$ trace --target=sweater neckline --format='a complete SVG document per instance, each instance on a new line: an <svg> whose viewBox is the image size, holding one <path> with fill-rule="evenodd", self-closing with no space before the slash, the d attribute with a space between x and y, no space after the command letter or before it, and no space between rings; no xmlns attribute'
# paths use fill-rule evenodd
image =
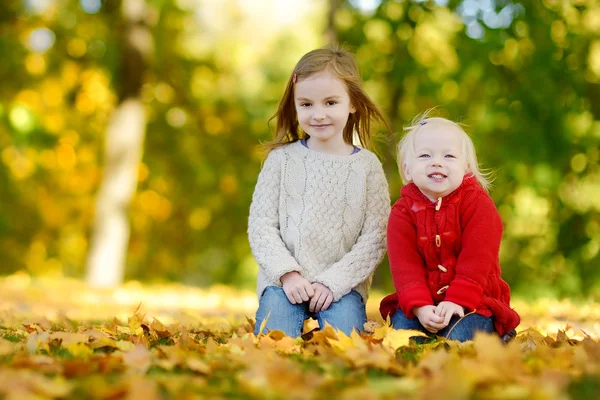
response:
<svg viewBox="0 0 600 400"><path fill-rule="evenodd" d="M317 151L309 148L303 145L300 140L290 144L290 146L294 146L296 151L298 151L310 158L314 159L330 161L343 162L351 162L359 159L364 157L367 152L366 149L361 149L361 151L351 154L345 155L336 155Z"/></svg>

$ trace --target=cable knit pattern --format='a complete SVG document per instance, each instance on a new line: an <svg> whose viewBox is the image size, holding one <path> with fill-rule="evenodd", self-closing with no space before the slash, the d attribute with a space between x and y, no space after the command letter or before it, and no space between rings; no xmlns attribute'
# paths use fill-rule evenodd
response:
<svg viewBox="0 0 600 400"><path fill-rule="evenodd" d="M257 292L259 297L267 286L281 286L280 277L289 271L297 271L310 282L320 282L332 290L335 302L353 289L357 290L366 302L373 272L385 254L386 230L390 206L388 185L381 164L376 155L365 149L352 155L338 156L314 151L305 147L299 142L294 142L270 152L259 175L250 209L248 235L253 254L259 265Z"/></svg>

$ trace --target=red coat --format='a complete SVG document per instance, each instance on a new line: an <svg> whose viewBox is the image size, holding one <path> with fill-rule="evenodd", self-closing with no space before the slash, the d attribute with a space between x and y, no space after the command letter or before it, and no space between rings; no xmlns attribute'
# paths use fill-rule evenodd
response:
<svg viewBox="0 0 600 400"><path fill-rule="evenodd" d="M520 323L520 317L510 306L510 287L500 276L499 251L503 227L501 219L492 199L473 176L465 177L460 187L440 201L432 202L412 183L402 187L401 197L393 206L388 222L388 250L391 272L396 292L385 297L381 302L380 311L384 318L400 308L408 318L415 317L412 311L413 307L435 305L444 300L453 302L486 317L493 317L496 330L501 336L515 328Z"/></svg>

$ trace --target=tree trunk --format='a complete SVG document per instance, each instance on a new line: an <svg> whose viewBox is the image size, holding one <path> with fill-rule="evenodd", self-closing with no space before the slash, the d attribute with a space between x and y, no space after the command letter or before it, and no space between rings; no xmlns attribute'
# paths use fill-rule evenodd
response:
<svg viewBox="0 0 600 400"><path fill-rule="evenodd" d="M146 123L146 114L140 98L140 94L148 58L152 51L152 37L146 21L148 11L144 0L124 0L121 4L121 15L124 27L123 32L122 62L120 70L119 104L112 117L106 132L104 174L96 201L94 228L87 264L87 282L94 287L115 287L123 282L130 229L127 213L132 198L136 190L138 166L141 160Z"/></svg>
<svg viewBox="0 0 600 400"><path fill-rule="evenodd" d="M327 24L325 32L325 38L328 43L333 43L337 42L338 38L337 32L335 28L335 16L337 11L340 7L342 3L342 0L329 0L329 5L327 13Z"/></svg>

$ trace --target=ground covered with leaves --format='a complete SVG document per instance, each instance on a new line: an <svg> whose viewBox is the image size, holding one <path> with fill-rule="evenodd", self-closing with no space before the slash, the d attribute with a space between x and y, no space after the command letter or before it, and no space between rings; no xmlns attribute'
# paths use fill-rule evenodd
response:
<svg viewBox="0 0 600 400"><path fill-rule="evenodd" d="M514 302L523 319L517 337L505 347L495 336L480 335L472 342L463 344L441 339L425 345L416 344L409 339L414 333L390 329L377 315L378 294L374 294L368 303L369 321L366 333L349 337L330 329L314 330L314 323L307 323L302 338L292 339L277 331L257 337L252 334L256 294L223 287L202 290L180 285L144 286L133 282L115 290L93 290L78 281L65 279L33 279L26 275L14 275L0 279L0 394L5 399L75 398L80 399L221 399L414 399L565 399L598 398L600 391L600 307L591 302L575 304L567 301Z"/></svg>

